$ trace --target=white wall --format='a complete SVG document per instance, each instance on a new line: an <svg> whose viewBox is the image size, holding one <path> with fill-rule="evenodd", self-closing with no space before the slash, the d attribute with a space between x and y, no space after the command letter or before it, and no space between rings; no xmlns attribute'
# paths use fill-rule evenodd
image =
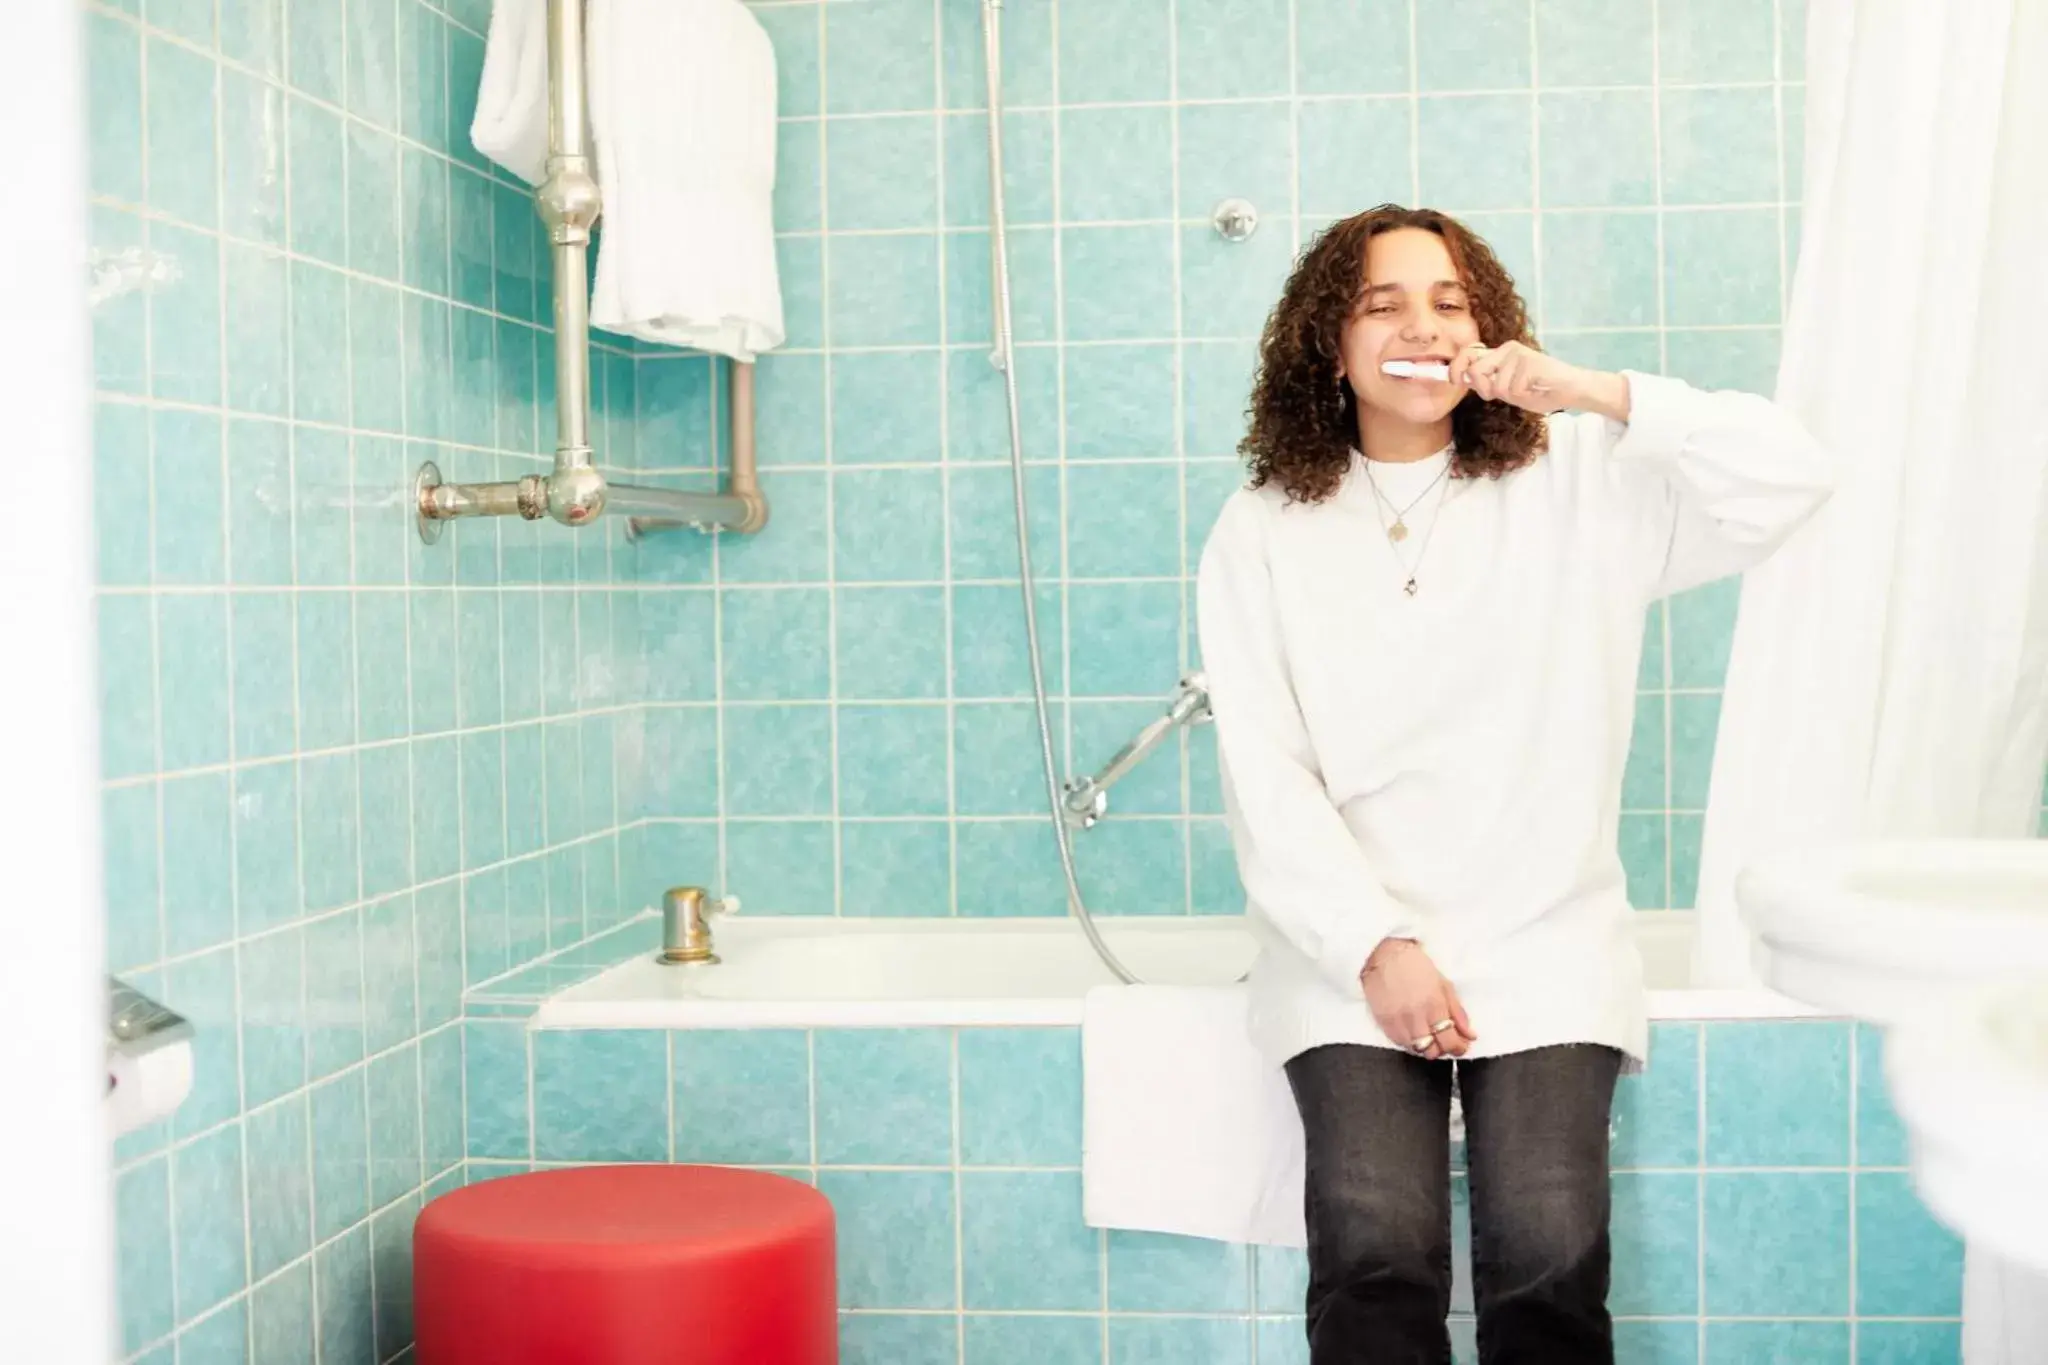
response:
<svg viewBox="0 0 2048 1365"><path fill-rule="evenodd" d="M0 126L7 134L5 213L0 213L0 552L0 914L7 926L0 963L0 1355L9 1361L97 1365L108 1358L109 1214L107 1152L99 1118L102 916L98 819L87 322L85 309L84 144L77 5L71 0L10 0L0 58Z"/></svg>

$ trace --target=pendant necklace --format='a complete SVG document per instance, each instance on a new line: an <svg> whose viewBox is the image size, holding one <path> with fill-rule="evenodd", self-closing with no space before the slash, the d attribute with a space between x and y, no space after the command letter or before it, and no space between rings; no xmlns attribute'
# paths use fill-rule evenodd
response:
<svg viewBox="0 0 2048 1365"><path fill-rule="evenodd" d="M1448 461L1436 477L1405 507L1396 508L1379 488L1371 470L1371 464L1368 460L1365 466L1369 483L1378 503L1395 516L1391 525L1383 525L1388 538L1396 544L1407 539L1411 532L1405 521L1405 515L1427 497L1450 472L1450 465Z"/></svg>
<svg viewBox="0 0 2048 1365"><path fill-rule="evenodd" d="M1365 466L1389 548L1405 573L1402 591L1411 598L1419 593L1418 572L1430 546L1447 494L1438 498L1414 562L1411 566L1403 560L1399 544L1408 537L1409 531L1404 520L1406 512L1412 510L1432 491L1442 485L1450 470L1450 464L1405 508L1398 509L1380 492L1368 461ZM1385 516L1392 511L1395 518L1390 524Z"/></svg>

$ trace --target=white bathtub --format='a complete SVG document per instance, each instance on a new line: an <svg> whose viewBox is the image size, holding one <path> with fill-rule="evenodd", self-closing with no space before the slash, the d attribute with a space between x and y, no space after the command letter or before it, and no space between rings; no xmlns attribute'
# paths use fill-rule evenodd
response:
<svg viewBox="0 0 2048 1365"><path fill-rule="evenodd" d="M968 919L904 920L766 917L719 920L715 929L720 964L669 967L644 954L545 1000L531 1021L538 1028L631 1029L1079 1025L1086 991L1113 980L1071 920ZM1221 983L1241 977L1255 954L1254 942L1239 919L1104 918L1098 921L1112 948L1143 980L1175 984ZM1640 929L1649 985L1649 1010L1654 1019L1754 1019L1810 1017L1817 1013L1766 989L1707 989L1690 986L1693 927L1690 913L1644 914Z"/></svg>

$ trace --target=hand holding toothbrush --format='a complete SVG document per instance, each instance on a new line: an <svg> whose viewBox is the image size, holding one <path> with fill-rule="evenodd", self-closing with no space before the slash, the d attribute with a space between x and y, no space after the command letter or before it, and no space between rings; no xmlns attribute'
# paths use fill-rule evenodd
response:
<svg viewBox="0 0 2048 1365"><path fill-rule="evenodd" d="M1475 342L1459 351L1447 366L1401 361L1386 362L1381 369L1403 377L1435 379L1470 388L1484 400L1504 402L1536 413L1552 413L1569 408L1594 412L1617 421L1627 421L1630 409L1629 385L1624 375L1580 368L1514 340L1495 348Z"/></svg>

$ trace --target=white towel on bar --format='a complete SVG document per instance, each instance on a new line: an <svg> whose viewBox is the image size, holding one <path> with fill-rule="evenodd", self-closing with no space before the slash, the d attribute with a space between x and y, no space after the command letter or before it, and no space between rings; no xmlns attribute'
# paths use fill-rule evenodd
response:
<svg viewBox="0 0 2048 1365"><path fill-rule="evenodd" d="M1089 1226L1177 1234L1233 1242L1305 1247L1304 1170L1302 1126L1284 1075L1261 1057L1246 1032L1247 995L1243 987L1112 986L1095 988L1086 996L1083 1032L1084 1090L1084 1220Z"/></svg>
<svg viewBox="0 0 2048 1365"><path fill-rule="evenodd" d="M477 150L528 184L537 184L543 178L548 147L548 109L546 0L494 0L488 26L485 55L470 135Z"/></svg>
<svg viewBox="0 0 2048 1365"><path fill-rule="evenodd" d="M705 350L748 361L785 340L772 216L776 152L776 67L772 44L761 25L739 0L588 0L590 114L604 211L590 321L596 326L662 344Z"/></svg>

